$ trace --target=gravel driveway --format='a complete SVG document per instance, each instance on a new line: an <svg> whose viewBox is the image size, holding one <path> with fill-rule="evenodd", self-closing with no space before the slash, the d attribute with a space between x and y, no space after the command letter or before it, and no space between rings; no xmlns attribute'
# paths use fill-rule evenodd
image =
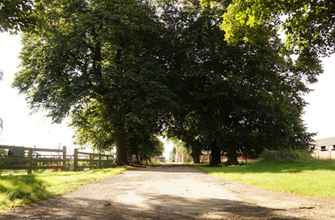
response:
<svg viewBox="0 0 335 220"><path fill-rule="evenodd" d="M97 219L113 219L117 220L130 219L160 219L164 220L189 219L277 219L335 219L335 207L330 205L331 202L297 198L281 193L275 193L244 185L222 181L199 171L191 167L183 166L161 166L163 167L140 168L128 171L120 175L108 178L103 181L87 185L72 193L59 197L17 209L6 215L0 216L0 219L78 219L86 220Z"/></svg>

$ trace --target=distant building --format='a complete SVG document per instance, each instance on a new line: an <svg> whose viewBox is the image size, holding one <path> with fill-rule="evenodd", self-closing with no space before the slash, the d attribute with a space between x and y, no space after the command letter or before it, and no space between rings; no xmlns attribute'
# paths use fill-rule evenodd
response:
<svg viewBox="0 0 335 220"><path fill-rule="evenodd" d="M335 137L328 137L330 138L326 138L315 140L313 144L313 145L310 150L313 157L317 159L327 160L331 160L335 159Z"/></svg>
<svg viewBox="0 0 335 220"><path fill-rule="evenodd" d="M332 150L335 151L335 137L328 137L330 138L326 138L315 140L315 142L313 144L312 150L319 151L328 151Z"/></svg>

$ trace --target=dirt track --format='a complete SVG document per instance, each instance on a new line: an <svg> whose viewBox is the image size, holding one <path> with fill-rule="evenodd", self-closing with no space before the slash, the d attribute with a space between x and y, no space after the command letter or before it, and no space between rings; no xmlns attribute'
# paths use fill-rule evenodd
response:
<svg viewBox="0 0 335 220"><path fill-rule="evenodd" d="M81 219L85 220L96 219L165 219L227 219L231 220L238 219L309 219L319 220L324 219L335 219L335 207L324 201L320 201L297 198L281 193L275 193L257 189L253 187L222 181L189 167L177 166L172 167L164 166L165 167L145 168L130 170L120 175L108 178L103 181L85 186L75 192L30 206L19 208L8 214L0 217L1 219Z"/></svg>

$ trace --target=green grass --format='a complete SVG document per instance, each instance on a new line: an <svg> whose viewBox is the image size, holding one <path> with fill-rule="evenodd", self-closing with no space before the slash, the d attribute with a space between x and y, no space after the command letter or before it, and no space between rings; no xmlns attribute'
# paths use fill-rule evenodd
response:
<svg viewBox="0 0 335 220"><path fill-rule="evenodd" d="M311 160L313 161L295 162L275 162L261 161L246 165L229 167L215 167L201 166L200 169L210 174L227 180L231 180L256 186L260 188L276 191L292 193L298 195L325 198L335 197L335 161L319 161Z"/></svg>
<svg viewBox="0 0 335 220"><path fill-rule="evenodd" d="M106 177L116 175L124 171L126 168L109 168L107 169L102 169L85 171L75 172L56 172L48 171L36 173L32 175L27 175L19 172L2 174L0 177L0 213L14 207L31 203L40 200L63 194L75 190L81 185L100 180Z"/></svg>

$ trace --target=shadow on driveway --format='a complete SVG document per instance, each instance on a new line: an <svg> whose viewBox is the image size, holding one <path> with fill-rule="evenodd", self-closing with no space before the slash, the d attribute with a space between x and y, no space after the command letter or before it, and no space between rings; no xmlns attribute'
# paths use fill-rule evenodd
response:
<svg viewBox="0 0 335 220"><path fill-rule="evenodd" d="M291 216L284 216L281 212L287 211L282 209L272 209L251 204L237 201L221 199L196 199L172 196L168 195L150 195L150 202L146 204L146 207L137 206L105 200L91 200L84 198L69 199L65 198L57 198L46 201L21 209L16 210L14 213L0 217L1 220L14 219L104 219L114 219L118 220L139 219L158 219L165 220L188 219L227 219L231 220L238 219L274 219L278 220L295 219L304 219Z"/></svg>

